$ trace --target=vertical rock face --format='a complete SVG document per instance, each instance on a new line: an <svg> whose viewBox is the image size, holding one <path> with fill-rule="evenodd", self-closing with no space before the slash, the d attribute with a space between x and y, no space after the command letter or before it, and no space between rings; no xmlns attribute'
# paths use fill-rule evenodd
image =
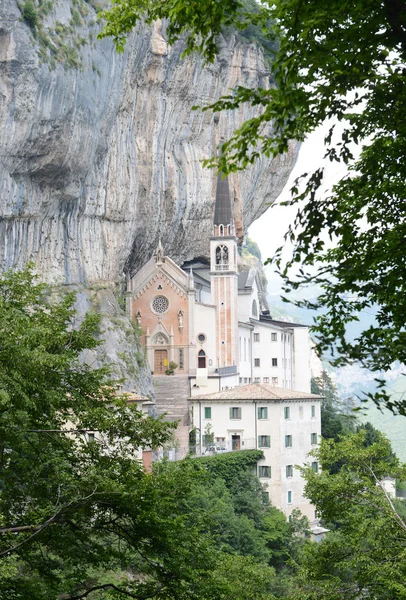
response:
<svg viewBox="0 0 406 600"><path fill-rule="evenodd" d="M95 41L94 11L89 4L79 20L69 0L56 1L44 21L48 31L65 35L69 25L71 47L61 45L65 62L50 63L51 52L34 39L30 27L22 21L16 0L2 0L0 7L0 254L2 268L23 266L27 260L33 259L40 273L49 281L63 283L83 283L118 280L124 269L135 269L149 258L160 236L166 253L179 261L207 254L213 211L215 173L202 167L201 160L211 156L222 138L226 139L246 119L254 115L251 108L216 116L209 112L191 111L192 106L210 103L236 85L267 85L267 75L261 51L254 45L243 45L233 37L223 41L219 58L214 65L205 66L196 58L181 59L182 43L168 49L164 32L158 23L153 29L140 28L131 36L124 55L118 55L110 41ZM296 148L290 154L276 161L262 160L249 170L232 178L230 187L234 192L234 213L241 233L281 191L296 158ZM76 30L69 24L76 20L79 24Z"/></svg>

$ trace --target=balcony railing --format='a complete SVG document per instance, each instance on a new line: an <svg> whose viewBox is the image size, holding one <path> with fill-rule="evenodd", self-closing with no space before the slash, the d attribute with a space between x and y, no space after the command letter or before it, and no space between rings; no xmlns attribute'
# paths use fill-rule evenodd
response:
<svg viewBox="0 0 406 600"><path fill-rule="evenodd" d="M215 270L218 271L225 271L229 270L229 265L227 264L216 264L215 266Z"/></svg>

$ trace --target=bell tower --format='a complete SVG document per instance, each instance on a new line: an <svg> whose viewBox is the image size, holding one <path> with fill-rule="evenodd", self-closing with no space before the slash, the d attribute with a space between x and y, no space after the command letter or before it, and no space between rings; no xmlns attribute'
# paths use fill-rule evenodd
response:
<svg viewBox="0 0 406 600"><path fill-rule="evenodd" d="M237 238L235 232L235 225L232 210L228 179L223 177L219 172L217 180L213 235L210 239L211 283L212 302L216 307L216 368L238 366L238 315L237 310L238 288L237 257Z"/></svg>

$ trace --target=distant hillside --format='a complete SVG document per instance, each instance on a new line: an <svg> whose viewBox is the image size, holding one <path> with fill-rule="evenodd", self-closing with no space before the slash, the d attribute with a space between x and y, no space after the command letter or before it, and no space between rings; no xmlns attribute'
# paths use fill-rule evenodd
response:
<svg viewBox="0 0 406 600"><path fill-rule="evenodd" d="M380 410L373 404L366 409L360 419L363 422L369 421L379 430L386 435L391 442L393 449L401 461L406 463L406 417L399 415L394 415L388 410L384 409ZM393 394L398 398L400 394L406 400L406 377L399 377L388 386Z"/></svg>

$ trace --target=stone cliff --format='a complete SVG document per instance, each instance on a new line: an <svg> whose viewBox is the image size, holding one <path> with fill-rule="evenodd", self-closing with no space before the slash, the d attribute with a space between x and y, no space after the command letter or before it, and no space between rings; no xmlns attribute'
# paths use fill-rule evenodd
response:
<svg viewBox="0 0 406 600"><path fill-rule="evenodd" d="M118 55L110 40L97 41L99 0L2 0L0 4L0 263L2 269L22 267L31 259L43 278L54 284L75 284L88 291L79 305L84 310L93 292L89 294L90 287L119 281L124 271L135 270L150 257L160 237L165 251L178 262L207 254L212 222L216 173L202 167L201 160L214 154L221 139L225 139L245 120L254 114L251 108L219 115L191 110L192 106L210 103L236 85L267 85L268 76L261 50L253 44L242 43L234 35L222 40L221 51L215 64L206 66L197 58L181 59L182 43L169 48L165 41L165 33L158 23L154 28L139 27L130 38L124 54ZM279 160L263 160L247 171L231 178L235 217L240 234L279 194L296 159L296 148ZM125 341L125 333L110 345L112 359L128 374L126 362L137 359L120 355L120 348ZM112 331L118 316L107 316L106 331ZM112 290L102 293L101 310L108 297L112 303ZM136 372L127 387L139 380Z"/></svg>
<svg viewBox="0 0 406 600"><path fill-rule="evenodd" d="M234 129L253 114L250 110L218 115L191 110L191 106L208 104L236 85L266 85L267 75L261 51L254 45L239 43L233 36L223 41L220 56L215 64L204 67L198 58L181 59L182 43L169 49L158 25L153 30L140 27L132 36L123 55L118 55L109 40L97 41L99 26L95 20L96 0L38 0L18 5L16 0L1 0L0 13L0 249L2 267L22 266L31 257L41 273L52 282L75 283L117 280L125 268L135 269L147 259L161 237L164 249L179 261L207 253L213 208L215 173L202 167L201 160L213 154L220 139L229 137ZM248 171L232 178L235 215L240 232L265 210L265 203L274 200L284 184L297 154L293 149L290 155L276 161L264 160ZM38 8L37 25L33 27L29 18L23 19L21 10L28 4Z"/></svg>

